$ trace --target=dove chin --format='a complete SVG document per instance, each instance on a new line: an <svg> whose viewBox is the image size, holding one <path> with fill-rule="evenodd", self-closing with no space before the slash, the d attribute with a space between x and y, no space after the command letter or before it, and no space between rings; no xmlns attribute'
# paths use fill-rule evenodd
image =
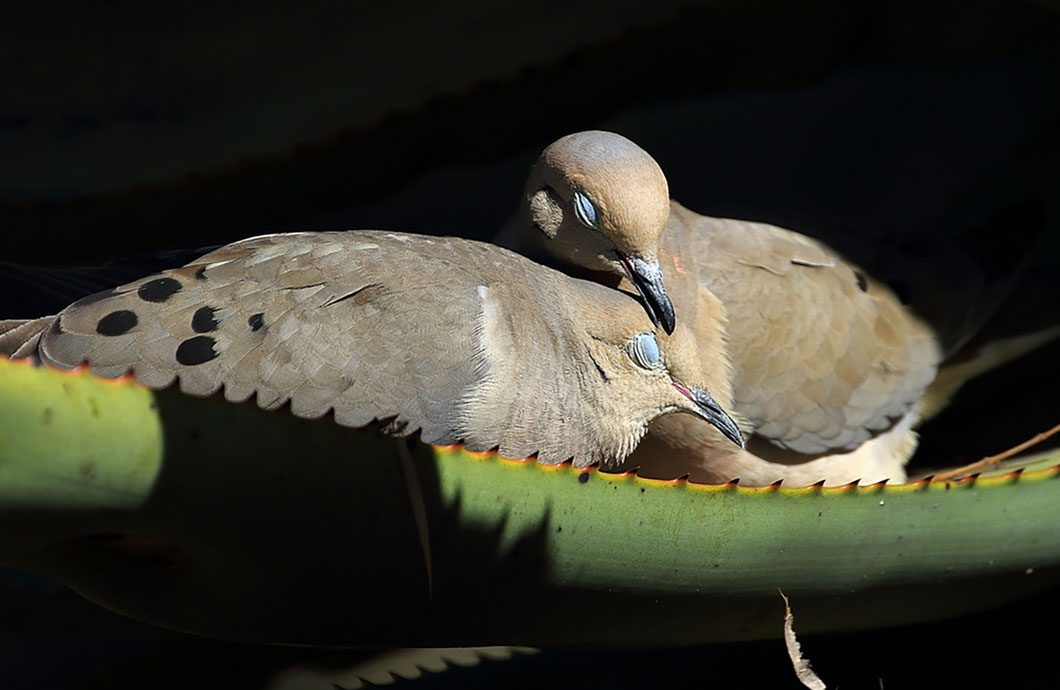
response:
<svg viewBox="0 0 1060 690"><path fill-rule="evenodd" d="M742 449L747 446L744 437L739 427L729 414L722 408L706 390L694 386L688 387L675 381L672 386L693 403L692 412L709 423L720 431L724 436Z"/></svg>

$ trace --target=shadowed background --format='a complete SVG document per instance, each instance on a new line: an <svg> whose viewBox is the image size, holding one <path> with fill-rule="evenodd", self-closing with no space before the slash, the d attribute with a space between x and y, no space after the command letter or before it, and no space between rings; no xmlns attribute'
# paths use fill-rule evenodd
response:
<svg viewBox="0 0 1060 690"><path fill-rule="evenodd" d="M277 3L239 3L166 11L128 2L68 3L63 12L28 6L8 10L0 47L0 195L1 261L64 269L133 257L102 272L69 273L57 284L14 267L0 275L0 315L29 316L55 310L81 291L141 275L158 250L185 249L283 230L377 228L490 238L514 209L528 168L542 147L558 135L585 128L611 128L641 143L666 169L674 197L698 212L775 222L827 240L883 277L896 269L887 250L915 240L944 265L946 253L967 247L968 232L1010 204L1033 199L1044 205L1048 224L1031 267L988 331L1005 336L1057 322L1060 299L1060 11L1050 2L745 3L659 1L651 3L411 3L381 7L339 2L296 11ZM983 680L982 669L941 669L932 659L962 655L990 643L1028 652L1005 680L1033 688L1057 677L1028 626L1057 608L1043 596L1040 602L954 623L857 635L811 638L805 648L829 683L865 687L880 677L901 687ZM280 654L155 635L136 625L114 623L121 634L92 632L109 617L37 582L20 580L6 589L34 593L50 616L33 638L18 634L18 623L35 617L29 607L0 645L0 655L26 687L66 687L59 666L91 671L131 653L184 662L214 654L247 671L227 687L257 687L251 679ZM702 686L702 673L675 673L675 666L746 665L743 675L711 676L727 682L796 686L779 641L704 650L615 655L603 651L542 655L432 679L433 686L488 687L521 679L572 687L605 679L612 688L654 683ZM924 428L918 463L953 464L1003 449L1058 421L1048 384L1057 380L1060 349L1055 345L968 386L955 407Z"/></svg>

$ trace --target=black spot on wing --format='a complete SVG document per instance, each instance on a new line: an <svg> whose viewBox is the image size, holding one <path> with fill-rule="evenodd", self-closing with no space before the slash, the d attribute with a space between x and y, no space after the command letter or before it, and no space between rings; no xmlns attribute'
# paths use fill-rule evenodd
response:
<svg viewBox="0 0 1060 690"><path fill-rule="evenodd" d="M252 330L255 332L261 329L264 325L263 313L258 313L251 315L248 319L248 324Z"/></svg>
<svg viewBox="0 0 1060 690"><path fill-rule="evenodd" d="M206 280L206 266L202 266L195 272L194 276L196 280Z"/></svg>
<svg viewBox="0 0 1060 690"><path fill-rule="evenodd" d="M867 292L867 278L863 272L854 270L854 275L859 289L863 292Z"/></svg>
<svg viewBox="0 0 1060 690"><path fill-rule="evenodd" d="M192 366L205 363L217 357L218 353L214 349L216 342L212 336L199 335L188 339L180 343L176 351L176 359L178 363L187 366Z"/></svg>
<svg viewBox="0 0 1060 690"><path fill-rule="evenodd" d="M146 301L160 303L167 301L170 297L178 292L182 289L181 283L175 279L170 277L164 277L149 281L143 284L138 288L137 293L140 298Z"/></svg>
<svg viewBox="0 0 1060 690"><path fill-rule="evenodd" d="M194 314L192 320L192 329L197 333L207 333L216 330L218 326L218 322L215 317L216 309L209 306L205 306L198 309Z"/></svg>
<svg viewBox="0 0 1060 690"><path fill-rule="evenodd" d="M101 335L108 336L118 336L126 334L136 326L138 322L138 318L136 314L129 310L118 310L108 314L99 320L96 327L96 332Z"/></svg>

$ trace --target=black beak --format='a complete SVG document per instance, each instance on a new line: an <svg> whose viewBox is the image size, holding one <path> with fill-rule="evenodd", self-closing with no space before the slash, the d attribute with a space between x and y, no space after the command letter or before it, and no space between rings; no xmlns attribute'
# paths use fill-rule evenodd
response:
<svg viewBox="0 0 1060 690"><path fill-rule="evenodd" d="M741 448L745 448L745 440L741 431L735 422L713 398L707 391L694 386L690 388L686 387L674 381L673 386L694 403L698 414L716 428L727 438Z"/></svg>
<svg viewBox="0 0 1060 690"><path fill-rule="evenodd" d="M672 334L675 328L675 314L673 305L665 289L661 271L658 261L649 262L639 258L628 256L620 252L616 253L629 278L637 288L646 304L648 313L655 325L661 325L667 334Z"/></svg>

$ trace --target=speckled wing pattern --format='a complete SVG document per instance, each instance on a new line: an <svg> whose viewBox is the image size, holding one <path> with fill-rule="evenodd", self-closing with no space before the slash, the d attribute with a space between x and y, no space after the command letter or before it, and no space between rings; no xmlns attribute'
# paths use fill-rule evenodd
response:
<svg viewBox="0 0 1060 690"><path fill-rule="evenodd" d="M814 454L853 449L906 415L935 376L940 354L933 333L898 301L890 290L807 237L770 225L700 216L675 204L663 244L669 235L689 234L693 248L684 259L694 261L701 281L722 300L729 315L728 339L735 370L735 410L750 420L756 432L778 446L801 453Z"/></svg>
<svg viewBox="0 0 1060 690"><path fill-rule="evenodd" d="M543 461L560 462L575 455L580 464L602 460L593 433L593 415L575 402L581 394L559 370L535 375L549 366L577 369L585 349L562 311L565 278L507 251L477 242L374 231L266 235L228 245L177 269L168 270L77 301L53 319L18 326L0 338L23 341L15 355L35 353L48 365L69 368L86 362L102 376L118 376L132 369L138 381L158 389L178 381L182 392L203 396L222 391L230 402L255 398L260 407L273 410L289 402L294 415L315 419L333 410L337 423L357 428L378 420L390 420L386 430L399 436L422 430L421 440L439 445L463 441L474 451L498 447L503 455L521 458L537 452ZM511 352L494 353L482 338L485 305L496 312L492 331L504 330ZM498 357L507 357L504 386L490 381Z"/></svg>

